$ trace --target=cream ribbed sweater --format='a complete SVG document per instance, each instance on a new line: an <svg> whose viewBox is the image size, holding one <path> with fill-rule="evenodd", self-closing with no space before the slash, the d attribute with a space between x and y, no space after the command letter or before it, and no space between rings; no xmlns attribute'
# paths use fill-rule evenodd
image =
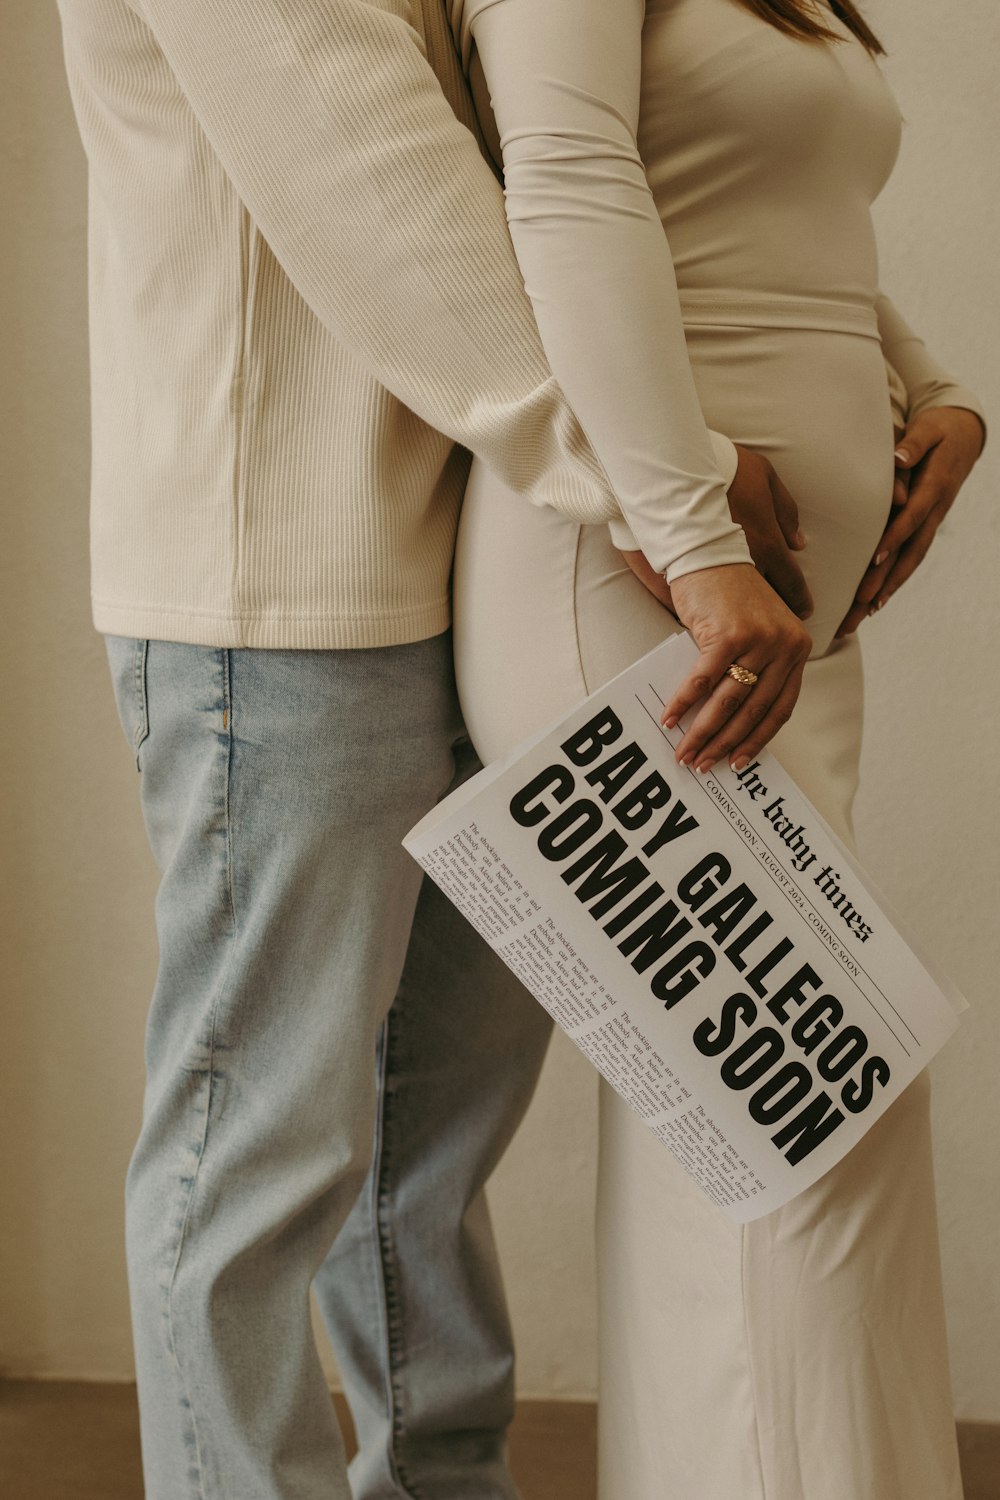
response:
<svg viewBox="0 0 1000 1500"><path fill-rule="evenodd" d="M475 119L440 0L60 0L69 80L90 165L93 440L92 562L95 624L104 631L221 645L327 647L383 645L424 637L446 628L453 533L471 448L511 489L584 521L610 521L622 546L634 536L656 566L672 574L749 557L725 500L736 457L728 438L708 432L693 400L678 319L656 388L664 419L637 463L628 431L593 434L621 506L546 363L508 236L501 192L474 139ZM579 376L594 383L592 411L604 411L600 387L616 377L598 355Z"/></svg>

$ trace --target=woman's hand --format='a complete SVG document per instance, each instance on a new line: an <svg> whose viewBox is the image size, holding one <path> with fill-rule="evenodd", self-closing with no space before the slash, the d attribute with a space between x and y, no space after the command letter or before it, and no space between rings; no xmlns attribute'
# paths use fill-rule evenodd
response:
<svg viewBox="0 0 1000 1500"><path fill-rule="evenodd" d="M806 539L800 531L797 504L767 459L737 444L738 468L728 490L729 509L734 520L742 526L756 568L793 612L804 620L812 614L813 603L807 584L793 553L806 547ZM628 565L648 590L668 609L674 610L670 589L663 576L655 571L640 550L621 553Z"/></svg>
<svg viewBox="0 0 1000 1500"><path fill-rule="evenodd" d="M854 632L865 618L876 612L907 581L925 557L938 529L984 447L985 435L982 422L975 413L964 408L944 406L928 409L912 420L904 430L896 429L896 470L891 515L872 562L861 581L854 602L837 631L838 637Z"/></svg>
<svg viewBox="0 0 1000 1500"><path fill-rule="evenodd" d="M805 547L794 500L766 458L736 444L740 462L728 490L730 513L743 527L756 566L734 565L704 569L677 578L671 588L640 551L621 554L637 577L688 629L702 653L692 673L665 708L661 722L672 728L699 700L708 699L675 750L677 760L703 772L725 755L739 769L764 747L790 715L800 688L803 669L812 641L796 617L808 618L814 607L805 579L792 553ZM757 676L757 682L742 685L727 673L730 665L742 666Z"/></svg>
<svg viewBox="0 0 1000 1500"><path fill-rule="evenodd" d="M665 707L661 722L671 728L700 700L706 700L676 748L676 760L703 772L724 756L737 770L750 761L789 718L800 691L803 669L812 644L809 633L752 565L736 564L699 570L675 579L671 589L674 610L693 638L701 654L692 672ZM731 664L748 670L757 680L743 685L727 673Z"/></svg>

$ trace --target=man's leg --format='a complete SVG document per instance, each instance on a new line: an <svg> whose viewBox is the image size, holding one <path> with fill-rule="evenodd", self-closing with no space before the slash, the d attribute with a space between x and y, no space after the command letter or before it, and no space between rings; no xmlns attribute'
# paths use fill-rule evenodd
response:
<svg viewBox="0 0 1000 1500"><path fill-rule="evenodd" d="M513 1411L513 1348L483 1186L520 1122L535 1086L550 1035L551 1021L434 884L424 881L401 985L380 1041L378 1069L381 1108L372 1167L365 1186L314 1284L336 1350L359 1435L360 1450L350 1470L354 1500L515 1500L517 1492L505 1463L505 1436Z"/></svg>
<svg viewBox="0 0 1000 1500"><path fill-rule="evenodd" d="M157 642L108 642L123 722L138 747L144 817L163 877L156 907L162 957L147 1032L148 1083L143 1127L128 1175L127 1236L148 1500L347 1500L341 1445L309 1327L308 1287L365 1178L373 1148L376 1037L399 983L421 876L399 839L451 782L459 723L446 636L410 646L358 652L230 651Z"/></svg>

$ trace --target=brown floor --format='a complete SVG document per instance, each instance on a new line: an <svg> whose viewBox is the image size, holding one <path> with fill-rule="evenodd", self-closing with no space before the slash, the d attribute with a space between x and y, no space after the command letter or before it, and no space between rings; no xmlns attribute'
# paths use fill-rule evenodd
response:
<svg viewBox="0 0 1000 1500"><path fill-rule="evenodd" d="M142 1500L135 1391L133 1386L52 1382L0 1381L0 1500ZM521 1402L511 1436L511 1464L526 1500L595 1500L595 1423L593 1406L587 1403ZM343 1399L335 1398L343 1426L349 1431Z"/></svg>
<svg viewBox="0 0 1000 1500"><path fill-rule="evenodd" d="M134 1387L48 1382L0 1381L0 1497L4 1500L142 1500ZM511 1437L511 1463L525 1500L595 1500L595 1408L588 1403L526 1402L520 1404ZM967 1500L1000 1500L1000 1426L964 1423L959 1429Z"/></svg>

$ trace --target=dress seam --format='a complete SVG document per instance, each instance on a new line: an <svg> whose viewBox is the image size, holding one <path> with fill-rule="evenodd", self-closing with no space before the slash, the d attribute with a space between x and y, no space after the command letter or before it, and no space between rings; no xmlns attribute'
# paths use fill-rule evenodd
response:
<svg viewBox="0 0 1000 1500"><path fill-rule="evenodd" d="M808 297L744 295L740 293L716 293L707 289L692 288L687 290L679 289L678 296L684 326L696 326L700 323L730 326L787 327L859 334L880 339L877 314L873 303L855 303Z"/></svg>
<svg viewBox="0 0 1000 1500"><path fill-rule="evenodd" d="M580 638L577 582L579 574L580 552L583 530L582 525L577 524L574 542L572 567L573 635L577 666L585 696L589 696L591 690L584 665L582 647Z"/></svg>
<svg viewBox="0 0 1000 1500"><path fill-rule="evenodd" d="M752 1414L754 1455L756 1460L761 1500L767 1500L768 1492L765 1478L763 1452L761 1440L751 1335L748 1313L747 1264L747 1225L742 1225L739 1230L740 1238L740 1269L741 1303Z"/></svg>

